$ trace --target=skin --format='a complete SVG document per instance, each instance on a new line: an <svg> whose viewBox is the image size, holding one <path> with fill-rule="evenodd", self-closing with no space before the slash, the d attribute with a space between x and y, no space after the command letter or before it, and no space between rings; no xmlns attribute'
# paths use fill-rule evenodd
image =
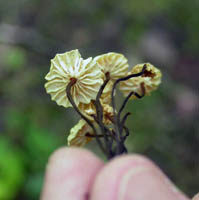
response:
<svg viewBox="0 0 199 200"><path fill-rule="evenodd" d="M140 155L127 155L119 156L110 161L106 164L93 154L87 150L79 148L61 148L54 152L50 158L47 166L44 184L40 200L150 200L190 200L187 196L177 189L156 165L148 159ZM192 200L199 200L199 195L196 195Z"/></svg>

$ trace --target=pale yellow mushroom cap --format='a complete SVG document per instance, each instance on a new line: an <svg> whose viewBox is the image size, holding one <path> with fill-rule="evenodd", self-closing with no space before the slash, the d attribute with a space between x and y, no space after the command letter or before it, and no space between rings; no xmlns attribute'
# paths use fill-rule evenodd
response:
<svg viewBox="0 0 199 200"><path fill-rule="evenodd" d="M128 67L129 67L127 58L123 55L118 53L111 52L109 53L103 54L96 57L94 59L98 64L102 71L104 75L104 79L107 73L109 73L110 77L110 79L108 83L105 88L101 97L102 102L106 104L110 104L111 100L111 94L113 83L118 79L126 76L128 72Z"/></svg>
<svg viewBox="0 0 199 200"><path fill-rule="evenodd" d="M92 102L88 104L82 104L82 102L79 106L79 108L86 117L94 123L95 123L95 121L93 117L91 116L94 115L96 116L96 110L95 106L93 102ZM113 109L110 105L106 104L103 103L101 99L101 105L103 109L103 123L107 125L112 123L110 119L113 119Z"/></svg>
<svg viewBox="0 0 199 200"><path fill-rule="evenodd" d="M88 134L93 135L93 131L91 127L87 124L87 122L82 119L80 120L79 120L78 124L75 125L70 131L70 133L67 140L68 140L68 146L83 146L88 143L88 142L92 140L92 138L85 135Z"/></svg>
<svg viewBox="0 0 199 200"><path fill-rule="evenodd" d="M107 54L100 55L94 58L95 61L97 62L101 69L104 74L106 74L108 71L110 75L110 81L113 82L120 78L125 77L128 71L128 66L129 68L127 57L126 59L124 55L117 53L112 52L108 53L105 53Z"/></svg>
<svg viewBox="0 0 199 200"><path fill-rule="evenodd" d="M123 93L125 97L126 96L131 92L133 91L141 95L142 93L141 84L144 86L145 90L145 95L150 95L151 92L157 89L157 88L161 82L161 79L162 75L160 70L149 63L144 63L142 64L138 64L133 67L131 71L131 72L128 73L128 75L138 73L142 71L144 65L146 65L146 73L143 75L138 77L134 77L120 83L120 89ZM133 96L132 96L133 99L137 97Z"/></svg>
<svg viewBox="0 0 199 200"><path fill-rule="evenodd" d="M79 108L81 111L89 120L94 121L94 118L91 116L96 114L95 105L94 106L93 102L91 102L88 104L80 103L79 106Z"/></svg>
<svg viewBox="0 0 199 200"><path fill-rule="evenodd" d="M97 93L99 89L103 82L103 75L100 69L97 65L96 61L92 60L91 57L87 59L82 59L80 54L78 50L74 50L61 54L57 54L54 59L51 60L51 65L49 73L47 74L45 78L48 82L45 85L46 91L51 95L51 99L57 102L57 104L66 107L72 106L71 105L66 95L66 88L72 77L78 81L74 84L71 89L71 94L74 101L77 106L81 103L90 103L91 100L96 98Z"/></svg>

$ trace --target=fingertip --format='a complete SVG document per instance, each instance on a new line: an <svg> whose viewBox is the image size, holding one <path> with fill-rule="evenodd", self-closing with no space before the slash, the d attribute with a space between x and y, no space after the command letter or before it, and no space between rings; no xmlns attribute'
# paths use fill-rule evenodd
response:
<svg viewBox="0 0 199 200"><path fill-rule="evenodd" d="M51 170L57 167L57 164L60 168L63 165L67 164L67 165L71 164L71 165L77 162L79 163L81 161L85 162L87 159L89 162L93 162L102 163L102 161L98 158L91 152L83 148L69 147L71 148L65 147L61 147L53 152L49 158L47 165L47 170ZM79 167L78 165L77 167Z"/></svg>
<svg viewBox="0 0 199 200"><path fill-rule="evenodd" d="M125 155L116 157L106 164L97 175L92 189L91 192L91 200L101 200L99 199L108 200L117 199L118 194L117 194L119 186L119 183L123 174L130 168L135 169L139 167L144 166L152 165L152 162L148 159L143 156L135 154L133 155Z"/></svg>
<svg viewBox="0 0 199 200"><path fill-rule="evenodd" d="M90 187L96 174L103 165L103 162L99 159L92 153L86 149L76 148L60 148L53 153L50 157L47 165L45 178L44 185L41 197L41 200L62 200L69 199L73 200L77 199L78 200L85 199L85 195L87 194Z"/></svg>
<svg viewBox="0 0 199 200"><path fill-rule="evenodd" d="M199 192L198 194L194 196L192 200L199 200Z"/></svg>
<svg viewBox="0 0 199 200"><path fill-rule="evenodd" d="M150 199L157 200L167 200L165 199L175 200L178 198L183 200L187 200L170 182L163 174L159 168L151 161L143 156L137 155L124 155L126 156L121 156L114 159L103 168L98 174L94 183L93 188L91 192L91 199L100 200L100 199L107 200L111 200L115 199L119 200L140 199L146 200Z"/></svg>

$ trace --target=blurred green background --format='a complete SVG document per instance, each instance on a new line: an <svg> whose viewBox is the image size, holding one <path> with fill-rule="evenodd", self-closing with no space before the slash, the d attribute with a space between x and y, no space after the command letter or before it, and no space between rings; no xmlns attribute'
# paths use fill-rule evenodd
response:
<svg viewBox="0 0 199 200"><path fill-rule="evenodd" d="M199 0L146 0L81 0L26 0L6 1L0 0L0 200L23 199L34 200L39 199L39 195L43 182L45 166L49 156L56 148L66 145L67 136L71 127L77 123L77 115L70 109L58 106L50 100L50 96L46 94L44 87L44 77L49 70L50 60L55 54L78 48L84 58L112 51L125 54L131 66L138 63L148 61L161 69L163 74L163 81L159 89L150 96L138 101L129 102L128 109L133 113L128 120L128 127L132 130L127 142L129 151L143 154L154 160L169 177L187 194L191 196L199 191L199 94L198 86L199 82ZM102 156L94 142L86 147Z"/></svg>

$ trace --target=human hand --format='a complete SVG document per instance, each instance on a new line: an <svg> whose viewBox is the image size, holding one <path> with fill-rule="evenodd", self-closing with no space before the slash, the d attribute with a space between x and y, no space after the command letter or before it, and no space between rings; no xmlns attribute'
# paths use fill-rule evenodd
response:
<svg viewBox="0 0 199 200"><path fill-rule="evenodd" d="M139 155L123 155L115 158L106 164L90 152L84 149L76 148L61 148L52 155L47 166L46 174L43 191L42 190L41 200L116 200L191 200L178 190L162 172L158 167L154 165L151 161L144 157ZM199 200L199 196L195 196L194 200Z"/></svg>

